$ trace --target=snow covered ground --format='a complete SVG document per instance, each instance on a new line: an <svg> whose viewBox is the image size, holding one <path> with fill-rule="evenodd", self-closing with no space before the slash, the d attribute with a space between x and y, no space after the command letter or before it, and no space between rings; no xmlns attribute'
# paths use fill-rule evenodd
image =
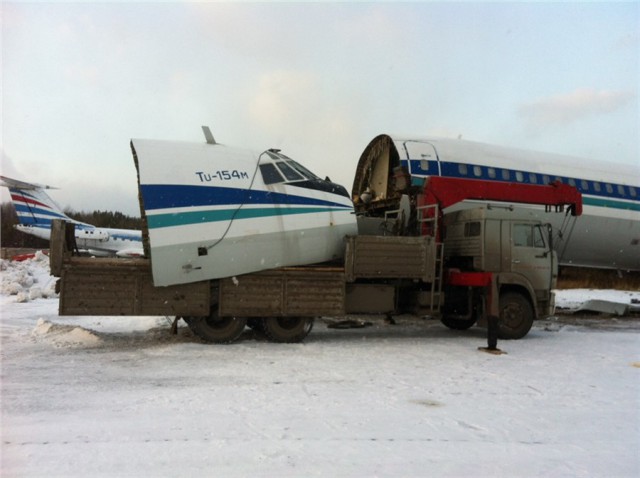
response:
<svg viewBox="0 0 640 478"><path fill-rule="evenodd" d="M2 262L0 341L1 345L1 476L278 476L603 476L640 476L640 320L632 319L547 320L536 324L525 340L498 343L507 355L490 355L477 350L486 343L483 329L453 332L430 320L400 317L396 326L377 321L370 328L343 330L328 329L321 321L303 344L286 345L246 339L227 347L203 344L182 326L176 336L170 335L167 318L57 317L57 301L45 256L22 263ZM574 308L586 298L622 299L640 298L638 291L559 291L559 305Z"/></svg>

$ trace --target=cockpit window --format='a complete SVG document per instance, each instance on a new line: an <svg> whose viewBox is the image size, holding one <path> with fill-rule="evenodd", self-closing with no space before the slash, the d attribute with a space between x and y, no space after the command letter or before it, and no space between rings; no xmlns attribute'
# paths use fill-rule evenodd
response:
<svg viewBox="0 0 640 478"><path fill-rule="evenodd" d="M319 183L325 183L321 179L306 168L300 164L283 154L278 150L273 149L265 151L265 153L271 161L265 161L260 167L265 184L288 183L302 183L308 181L313 182L307 186L313 189L320 187Z"/></svg>
<svg viewBox="0 0 640 478"><path fill-rule="evenodd" d="M265 152L271 159L276 160L280 159L280 158L277 154L277 153L270 150L268 150Z"/></svg>
<svg viewBox="0 0 640 478"><path fill-rule="evenodd" d="M273 164L266 163L268 164L261 164L260 168L263 178L265 184L272 184L277 183L284 182L284 179Z"/></svg>
<svg viewBox="0 0 640 478"><path fill-rule="evenodd" d="M293 160L289 160L289 164L293 167L305 177L308 179L312 180L316 180L320 179L319 177L314 174L306 168Z"/></svg>
<svg viewBox="0 0 640 478"><path fill-rule="evenodd" d="M297 181L305 179L297 172L286 162L281 161L275 163L280 170L288 181Z"/></svg>

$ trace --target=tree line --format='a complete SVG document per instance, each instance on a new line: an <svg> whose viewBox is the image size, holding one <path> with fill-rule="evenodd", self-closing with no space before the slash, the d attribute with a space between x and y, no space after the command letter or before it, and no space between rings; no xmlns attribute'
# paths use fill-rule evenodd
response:
<svg viewBox="0 0 640 478"><path fill-rule="evenodd" d="M14 228L18 221L13 204L9 202L5 202L0 205L0 244L4 247L37 248L48 248L50 242L21 232ZM63 212L73 219L100 227L104 227L124 229L135 229L139 230L143 227L141 218L128 216L120 212L104 211L97 210L90 212L78 212L67 208Z"/></svg>

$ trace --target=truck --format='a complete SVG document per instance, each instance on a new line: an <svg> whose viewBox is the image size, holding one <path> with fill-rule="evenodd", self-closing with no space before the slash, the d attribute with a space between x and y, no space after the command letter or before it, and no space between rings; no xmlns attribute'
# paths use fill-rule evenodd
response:
<svg viewBox="0 0 640 478"><path fill-rule="evenodd" d="M185 283L155 285L152 272L163 268L162 261L151 264L153 258L91 258L78 255L73 242L73 225L55 220L52 227L50 259L52 274L59 278L59 315L99 315L103 316L144 315L172 316L185 321L196 336L207 342L230 343L236 341L247 327L260 331L271 341L285 343L300 342L308 335L317 317L346 317L358 314L392 315L406 313L439 318L448 329L463 330L495 318L500 339L520 339L528 333L535 319L553 315L558 265L550 227L538 213L540 209L514 208L511 203L544 206L546 211L565 211L577 217L582 211L582 198L576 188L559 182L543 185L450 178L432 176L419 185L412 185L401 168L393 172L393 193L380 204L373 204L365 193L353 196L354 212L358 221L358 233L344 236L344 258L316 264L293 265ZM464 201L476 201L475 207L454 209ZM145 224L142 232L148 241L149 231Z"/></svg>

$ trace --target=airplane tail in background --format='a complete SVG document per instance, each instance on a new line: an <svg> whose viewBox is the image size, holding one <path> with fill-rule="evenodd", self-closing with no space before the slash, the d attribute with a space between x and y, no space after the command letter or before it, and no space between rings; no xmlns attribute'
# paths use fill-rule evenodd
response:
<svg viewBox="0 0 640 478"><path fill-rule="evenodd" d="M47 189L55 189L47 186L29 183L12 179L4 176L0 176L0 186L4 186L9 188L11 199L14 205L20 225L32 228L37 228L50 229L52 220L55 219L61 219L78 224L80 223L68 217L49 195L44 191Z"/></svg>

